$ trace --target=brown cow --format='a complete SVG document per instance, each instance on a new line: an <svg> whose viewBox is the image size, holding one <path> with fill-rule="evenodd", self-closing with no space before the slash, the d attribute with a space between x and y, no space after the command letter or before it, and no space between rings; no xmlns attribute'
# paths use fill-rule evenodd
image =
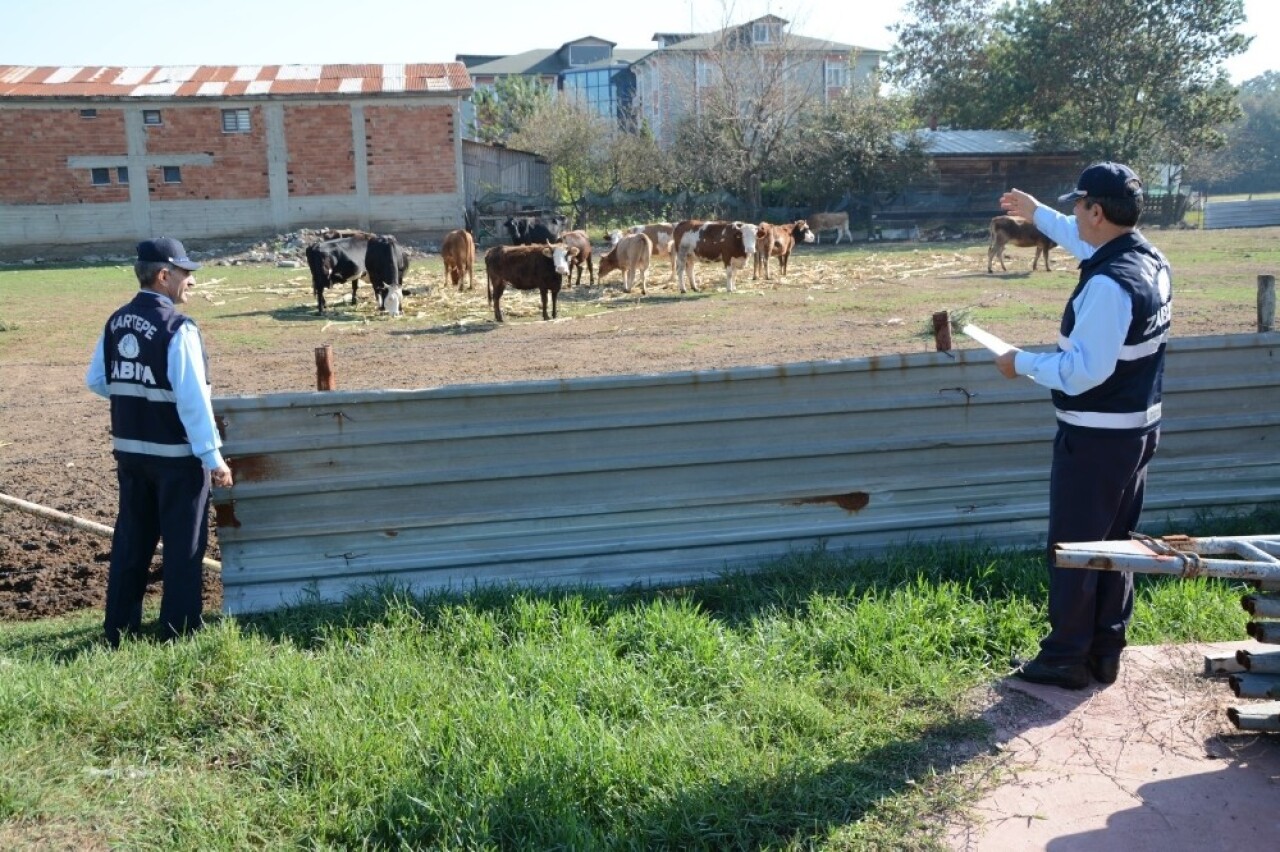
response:
<svg viewBox="0 0 1280 852"><path fill-rule="evenodd" d="M763 265L766 280L770 280L769 267L769 257L774 256L779 257L780 277L785 278L790 255L796 242L814 243L816 237L804 220L798 220L788 225L775 225L763 222L759 226L753 268L753 280L758 279L760 270Z"/></svg>
<svg viewBox="0 0 1280 852"><path fill-rule="evenodd" d="M836 230L836 245L840 242L841 236L845 236L852 243L852 237L849 227L849 217L847 212L830 213L826 212L815 212L808 217L807 221L809 226L815 234L815 242L820 242L820 232L826 230Z"/></svg>
<svg viewBox="0 0 1280 852"><path fill-rule="evenodd" d="M650 238L652 245L652 257L659 257L665 256L669 258L671 274L673 281L676 274L676 259L673 247L674 224L667 222L658 222L642 225L635 225L625 230L610 232L609 236L611 243L616 244L624 235L629 234L643 233Z"/></svg>
<svg viewBox="0 0 1280 852"><path fill-rule="evenodd" d="M577 276L574 284L580 286L581 280L581 270L585 264L589 271L589 281L590 285L595 285L596 275L592 258L592 247L590 239L586 232L581 230L565 231L560 238L560 242L577 249L577 254L572 256L570 264L570 276L574 267L577 269ZM570 283L569 277L563 282L567 287Z"/></svg>
<svg viewBox="0 0 1280 852"><path fill-rule="evenodd" d="M1037 229L1034 223L1015 216L1001 215L993 218L990 224L991 243L988 253L988 272L993 273L992 262L998 255L1003 271L1007 271L1003 255L1005 244L1011 244L1017 247L1035 247L1036 253L1033 259L1033 272L1036 268L1042 254L1045 262L1046 271L1051 271L1049 252L1057 244L1045 236Z"/></svg>
<svg viewBox="0 0 1280 852"><path fill-rule="evenodd" d="M744 268L747 258L755 253L757 225L741 222L686 220L676 224L673 236L680 293L686 292L684 283L686 275L692 290L697 291L693 260L708 262L720 261L725 265L728 292L734 292L734 270Z"/></svg>
<svg viewBox="0 0 1280 852"><path fill-rule="evenodd" d="M554 244L523 246L494 246L485 253L488 301L493 305L496 322L504 322L499 302L507 284L520 290L540 290L543 320L548 320L556 316L558 296L563 277L569 273L569 260L578 249L559 243ZM551 294L551 315L547 310L547 293Z"/></svg>
<svg viewBox="0 0 1280 852"><path fill-rule="evenodd" d="M460 292L463 288L462 280L465 274L467 281L467 289L474 289L475 246L472 235L462 228L448 232L444 239L441 248L441 255L444 265L446 284L456 286Z"/></svg>
<svg viewBox="0 0 1280 852"><path fill-rule="evenodd" d="M644 232L622 236L601 259L599 265L599 277L601 281L605 275L614 270L621 270L624 275L624 291L631 292L636 272L640 273L640 285L642 295L647 295L647 276L653 249L652 241Z"/></svg>

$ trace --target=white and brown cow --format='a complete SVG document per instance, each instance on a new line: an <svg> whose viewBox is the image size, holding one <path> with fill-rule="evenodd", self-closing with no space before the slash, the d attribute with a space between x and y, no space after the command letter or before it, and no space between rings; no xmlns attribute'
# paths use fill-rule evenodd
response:
<svg viewBox="0 0 1280 852"><path fill-rule="evenodd" d="M1032 271L1036 269L1039 259L1043 254L1046 271L1051 271L1049 253L1057 244L1040 232L1033 222L1015 216L1001 215L993 218L990 224L991 241L988 252L988 272L992 273L993 260L998 258L1001 263L1002 271L1007 271L1004 258L1004 249L1006 245L1021 247L1035 247Z"/></svg>
<svg viewBox="0 0 1280 852"><path fill-rule="evenodd" d="M762 265L766 280L770 280L769 265L769 257L774 256L779 258L780 276L785 278L790 255L796 242L814 243L815 238L806 221L802 219L789 224L772 224L761 222L758 229L753 269L753 280L757 279Z"/></svg>
<svg viewBox="0 0 1280 852"><path fill-rule="evenodd" d="M598 274L600 281L611 271L620 270L624 275L624 291L631 292L636 273L640 273L641 294L647 295L647 277L653 250L652 241L644 232L623 235L600 260Z"/></svg>
<svg viewBox="0 0 1280 852"><path fill-rule="evenodd" d="M448 232L442 243L441 252L445 273L446 285L455 285L460 292L463 288L463 277L467 282L467 289L473 289L474 283L475 247L472 235L462 228Z"/></svg>
<svg viewBox="0 0 1280 852"><path fill-rule="evenodd" d="M820 232L827 230L836 230L835 244L839 243L842 236L852 242L852 235L849 229L849 216L847 212L815 212L810 215L807 220L809 227L815 232L815 241L820 243Z"/></svg>
<svg viewBox="0 0 1280 852"><path fill-rule="evenodd" d="M658 222L642 225L635 225L623 230L617 230L610 232L609 237L612 244L616 244L624 235L643 233L651 239L653 257L667 257L670 263L671 277L674 281L676 270L676 260L673 248L674 224L667 222Z"/></svg>
<svg viewBox="0 0 1280 852"><path fill-rule="evenodd" d="M719 221L684 220L676 225L673 236L674 248L676 255L676 271L680 293L686 292L684 282L687 274L689 285L694 291L698 291L694 272L695 260L706 262L721 262L725 265L727 290L734 293L734 271L745 267L747 258L753 256L756 248L757 226L751 223Z"/></svg>

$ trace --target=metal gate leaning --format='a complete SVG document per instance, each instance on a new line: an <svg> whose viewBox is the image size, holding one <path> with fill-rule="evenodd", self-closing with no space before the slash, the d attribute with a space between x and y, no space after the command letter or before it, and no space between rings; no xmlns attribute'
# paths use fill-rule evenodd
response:
<svg viewBox="0 0 1280 852"><path fill-rule="evenodd" d="M538 585L665 583L701 578L820 546L871 553L905 542L980 538L997 546L1043 543L1053 416L1047 392L1029 381L1000 378L986 350L970 350L698 372L394 390L219 397L214 402L238 484L215 492L226 611L253 612L309 600L335 601L364 584L386 580L417 591L510 582ZM1168 349L1162 442L1150 474L1146 521L1187 519L1199 511L1280 501L1280 333L1174 339Z"/></svg>

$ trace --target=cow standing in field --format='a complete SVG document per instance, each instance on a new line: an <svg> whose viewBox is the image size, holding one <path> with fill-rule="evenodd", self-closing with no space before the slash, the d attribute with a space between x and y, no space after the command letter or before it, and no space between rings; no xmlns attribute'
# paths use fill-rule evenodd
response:
<svg viewBox="0 0 1280 852"><path fill-rule="evenodd" d="M839 243L842 236L846 237L852 243L852 237L849 227L849 217L847 212L830 213L826 212L817 212L810 215L807 220L808 226L814 233L816 242L820 243L820 232L827 230L836 230L835 244Z"/></svg>
<svg viewBox="0 0 1280 852"><path fill-rule="evenodd" d="M670 263L671 277L674 281L676 274L676 260L673 239L675 226L667 221L633 226L623 230L617 230L610 232L609 237L612 244L616 245L624 235L642 233L649 237L652 245L652 257L667 257Z"/></svg>
<svg viewBox="0 0 1280 852"><path fill-rule="evenodd" d="M464 229L456 229L448 233L442 242L441 251L445 274L446 286L455 286L460 292L463 288L463 277L467 279L467 289L474 289L475 244L472 235Z"/></svg>
<svg viewBox="0 0 1280 852"><path fill-rule="evenodd" d="M564 215L550 215L545 217L535 216L511 217L503 223L513 245L536 245L557 242L566 229L568 221Z"/></svg>
<svg viewBox="0 0 1280 852"><path fill-rule="evenodd" d="M589 269L589 284L594 285L596 281L596 274L593 263L591 240L586 232L581 230L564 231L559 240L566 245L577 249L577 253L572 256L570 264L570 276L575 267L577 271L576 280L572 283L576 286L580 286L581 280L581 272L584 265ZM567 276L564 282L565 286L569 286L570 282Z"/></svg>
<svg viewBox="0 0 1280 852"><path fill-rule="evenodd" d="M642 295L647 295L647 277L653 250L653 243L644 232L623 235L600 260L598 274L601 281L610 271L621 270L624 276L624 290L629 293L632 289L636 273L640 273L640 285Z"/></svg>
<svg viewBox="0 0 1280 852"><path fill-rule="evenodd" d="M495 320L500 323L504 321L500 306L500 300L507 285L520 290L540 290L543 320L548 320L556 316L558 296L563 276L569 274L569 261L577 249L562 244L535 246L494 246L485 253L488 301L493 305ZM551 314L547 312L548 293L551 293Z"/></svg>
<svg viewBox="0 0 1280 852"><path fill-rule="evenodd" d="M757 279L762 265L766 280L770 280L769 267L769 257L774 256L779 257L780 277L785 278L790 254L797 242L814 243L815 236L805 220L797 220L791 224L777 225L762 222L758 227L753 269L753 280Z"/></svg>
<svg viewBox="0 0 1280 852"><path fill-rule="evenodd" d="M1008 244L1018 247L1035 247L1036 251L1032 269L1036 269L1039 259L1043 254L1046 271L1051 271L1049 252L1057 244L1045 236L1035 227L1034 223L1015 216L1001 215L993 218L990 224L991 243L988 252L988 272L993 273L992 263L995 258L999 257L1003 271L1007 271L1004 260L1004 248Z"/></svg>
<svg viewBox="0 0 1280 852"><path fill-rule="evenodd" d="M400 316L403 297L403 277L409 266L409 257L393 236L388 235L369 238L366 253L366 271L373 289L380 309L394 316Z"/></svg>
<svg viewBox="0 0 1280 852"><path fill-rule="evenodd" d="M344 237L317 242L306 247L305 256L311 273L314 293L316 297L319 315L323 315L327 306L323 290L335 284L351 281L352 291L352 304L356 304L358 280L362 277L367 277L365 262L370 235Z"/></svg>
<svg viewBox="0 0 1280 852"><path fill-rule="evenodd" d="M698 292L694 270L695 260L706 262L722 262L725 267L728 292L734 292L734 271L744 267L748 257L754 255L756 249L757 225L739 222L686 220L676 225L673 237L680 294L686 292L684 283L686 274L691 288Z"/></svg>

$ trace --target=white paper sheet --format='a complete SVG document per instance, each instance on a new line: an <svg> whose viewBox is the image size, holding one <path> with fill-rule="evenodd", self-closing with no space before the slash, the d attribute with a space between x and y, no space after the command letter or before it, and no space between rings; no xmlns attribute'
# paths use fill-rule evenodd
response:
<svg viewBox="0 0 1280 852"><path fill-rule="evenodd" d="M962 333L974 340L998 356L1010 351L1015 347L998 337L972 324L967 324L962 329Z"/></svg>

